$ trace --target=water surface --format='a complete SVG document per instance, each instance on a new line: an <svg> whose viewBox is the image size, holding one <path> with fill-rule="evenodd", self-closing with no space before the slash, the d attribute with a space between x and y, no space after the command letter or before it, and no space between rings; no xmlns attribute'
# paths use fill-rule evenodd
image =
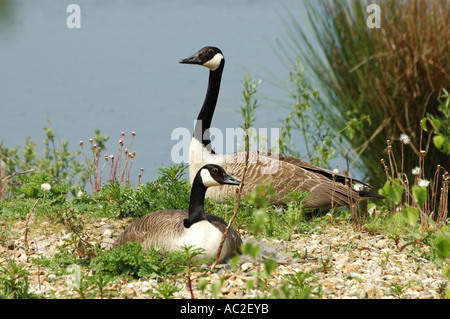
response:
<svg viewBox="0 0 450 319"><path fill-rule="evenodd" d="M171 132L178 127L185 127L192 131L193 122L202 104L207 84L208 70L197 66L181 65L177 61L192 54L203 46L212 45L220 47L225 54L226 64L218 104L212 125L223 130L228 127L237 127L243 123L237 110L242 103L241 96L243 78L248 74L263 81L259 88L258 97L261 107L257 113L256 127L280 127L280 122L289 112L289 105L273 101L287 100L287 93L271 82L283 84L288 75L286 67L277 56L273 47L286 32L283 22L287 8L304 20L302 1L286 0L227 0L223 1L163 0L141 1L109 0L51 1L39 0L29 1L21 0L3 2L8 4L0 26L0 138L6 147L23 146L28 135L42 148L46 118L50 118L58 139L68 140L70 150L79 150L79 140L87 142L97 128L112 138L107 143L107 153L116 154L121 132L125 132L125 146L129 143L131 131L137 132L133 148L136 153L132 176L136 177L141 166L145 169L144 181L155 179L157 167L173 165L170 154L177 141L171 141ZM69 29L66 24L67 15L66 8L73 2L81 7L81 29Z"/></svg>

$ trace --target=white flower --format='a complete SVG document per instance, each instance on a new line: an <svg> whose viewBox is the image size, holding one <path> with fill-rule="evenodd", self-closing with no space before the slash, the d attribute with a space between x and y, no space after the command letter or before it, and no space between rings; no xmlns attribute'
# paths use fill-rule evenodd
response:
<svg viewBox="0 0 450 319"><path fill-rule="evenodd" d="M79 192L78 190L77 197L81 197L83 194L84 193L80 190Z"/></svg>
<svg viewBox="0 0 450 319"><path fill-rule="evenodd" d="M42 185L41 183L41 189L44 191L49 191L51 189L51 185L47 183L43 183Z"/></svg>
<svg viewBox="0 0 450 319"><path fill-rule="evenodd" d="M404 145L405 143L405 145L410 143L410 139L409 136L405 134L401 134L400 136L400 140Z"/></svg>
<svg viewBox="0 0 450 319"><path fill-rule="evenodd" d="M416 167L412 169L412 174L417 176L418 175L422 172L421 171L420 167L416 166Z"/></svg>
<svg viewBox="0 0 450 319"><path fill-rule="evenodd" d="M332 174L339 174L339 170L336 168L335 169L334 168L332 172L334 173Z"/></svg>
<svg viewBox="0 0 450 319"><path fill-rule="evenodd" d="M354 184L353 189L356 191L362 191L363 189L363 185L359 183L355 183L357 184Z"/></svg>
<svg viewBox="0 0 450 319"><path fill-rule="evenodd" d="M430 182L431 181L421 179L421 180L418 181L418 185L422 187L428 187L428 186Z"/></svg>

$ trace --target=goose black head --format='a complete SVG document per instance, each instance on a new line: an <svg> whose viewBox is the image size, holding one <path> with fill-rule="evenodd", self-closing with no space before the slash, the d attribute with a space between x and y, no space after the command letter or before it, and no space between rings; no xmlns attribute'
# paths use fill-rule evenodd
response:
<svg viewBox="0 0 450 319"><path fill-rule="evenodd" d="M185 59L180 60L179 63L190 64L196 64L204 66L208 68L212 71L216 71L223 62L224 64L224 57L220 49L216 47L210 47L205 47L203 48L193 55Z"/></svg>
<svg viewBox="0 0 450 319"><path fill-rule="evenodd" d="M197 174L197 176L201 178L202 184L207 187L225 185L240 185L240 181L228 175L222 167L218 165L212 164L207 164L201 168Z"/></svg>

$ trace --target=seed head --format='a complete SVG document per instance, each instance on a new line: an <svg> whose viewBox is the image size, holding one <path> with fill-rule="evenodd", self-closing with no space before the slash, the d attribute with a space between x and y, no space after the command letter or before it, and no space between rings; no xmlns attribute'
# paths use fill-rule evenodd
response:
<svg viewBox="0 0 450 319"><path fill-rule="evenodd" d="M417 176L418 175L419 175L421 171L420 167L416 166L416 167L412 169L412 174Z"/></svg>
<svg viewBox="0 0 450 319"><path fill-rule="evenodd" d="M402 134L401 133L400 138L401 143L406 145L410 143L410 139L408 135L404 134Z"/></svg>
<svg viewBox="0 0 450 319"><path fill-rule="evenodd" d="M428 186L430 182L431 181L421 179L421 180L418 181L418 186L424 187L428 187Z"/></svg>
<svg viewBox="0 0 450 319"><path fill-rule="evenodd" d="M51 189L51 185L48 183L45 183L41 184L41 189L45 192L50 190Z"/></svg>

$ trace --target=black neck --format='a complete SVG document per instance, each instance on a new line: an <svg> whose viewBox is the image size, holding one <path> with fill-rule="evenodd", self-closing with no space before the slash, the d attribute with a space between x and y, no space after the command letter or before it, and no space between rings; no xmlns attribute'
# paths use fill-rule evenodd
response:
<svg viewBox="0 0 450 319"><path fill-rule="evenodd" d="M210 71L207 91L203 105L198 116L194 131L194 137L198 140L210 150L211 150L211 143L209 130L211 126L212 119L216 106L220 88L221 79L225 61L223 59L220 65L215 71Z"/></svg>
<svg viewBox="0 0 450 319"><path fill-rule="evenodd" d="M198 173L194 180L191 192L190 198L189 211L188 210L189 215L187 219L184 220L184 226L188 228L193 224L199 221L203 220L204 212L204 203L207 187L203 185L202 181Z"/></svg>

